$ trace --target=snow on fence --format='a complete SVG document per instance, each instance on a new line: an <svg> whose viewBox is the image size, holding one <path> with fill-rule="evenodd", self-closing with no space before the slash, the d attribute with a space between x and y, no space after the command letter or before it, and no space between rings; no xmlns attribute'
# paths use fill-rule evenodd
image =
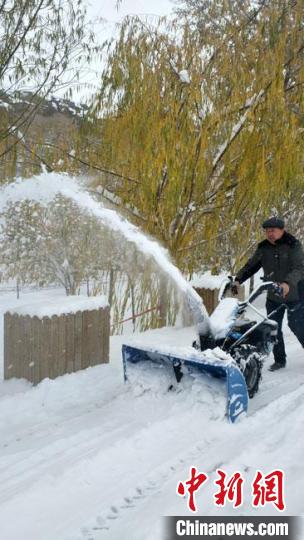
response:
<svg viewBox="0 0 304 540"><path fill-rule="evenodd" d="M6 312L4 316L4 378L8 379L14 377L27 379L35 384L47 377L52 379L58 376L84 369L90 366L109 362L110 310L105 297L93 297L89 298L76 296L60 298L46 304L39 302Z"/></svg>
<svg viewBox="0 0 304 540"><path fill-rule="evenodd" d="M220 288L222 283L226 276L224 275L211 275L210 273L206 273L199 276L194 277L190 282L193 287L203 300L204 304L209 315L212 313L218 304L218 297ZM245 291L244 286L241 286L238 296L238 299L242 301L245 297ZM228 290L224 296L228 297L232 296L231 291Z"/></svg>

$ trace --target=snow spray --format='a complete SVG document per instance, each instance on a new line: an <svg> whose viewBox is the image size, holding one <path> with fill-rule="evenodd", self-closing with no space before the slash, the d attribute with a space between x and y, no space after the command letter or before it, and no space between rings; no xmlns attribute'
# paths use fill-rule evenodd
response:
<svg viewBox="0 0 304 540"><path fill-rule="evenodd" d="M8 202L16 202L22 200L33 200L43 204L49 203L59 194L73 201L81 209L100 219L102 223L114 231L122 234L126 240L133 242L142 253L151 257L155 262L174 282L178 288L186 297L195 322L199 332L204 334L209 331L209 317L201 298L186 280L178 269L170 260L168 252L154 240L149 238L136 226L123 217L116 211L105 207L102 203L95 200L79 183L75 177L60 173L48 173L44 172L29 179L19 178L14 182L3 186L0 191L0 213Z"/></svg>

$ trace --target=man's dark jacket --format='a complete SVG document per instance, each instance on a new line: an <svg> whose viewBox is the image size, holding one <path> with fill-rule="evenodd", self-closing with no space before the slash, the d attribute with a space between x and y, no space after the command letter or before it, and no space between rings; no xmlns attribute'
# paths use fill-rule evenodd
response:
<svg viewBox="0 0 304 540"><path fill-rule="evenodd" d="M280 283L284 282L288 283L290 290L288 294L284 299L272 293L268 293L268 298L276 302L295 302L299 301L299 288L303 287L304 271L304 255L301 243L293 236L285 231L282 237L272 245L267 239L259 243L255 252L245 265L237 274L235 279L242 283L254 274L262 267L264 271L264 275L267 280Z"/></svg>

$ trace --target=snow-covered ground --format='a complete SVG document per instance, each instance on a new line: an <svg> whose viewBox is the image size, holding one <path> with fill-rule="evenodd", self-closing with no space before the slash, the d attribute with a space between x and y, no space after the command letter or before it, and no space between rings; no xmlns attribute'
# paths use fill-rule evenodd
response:
<svg viewBox="0 0 304 540"><path fill-rule="evenodd" d="M278 515L273 505L253 510L248 487L258 468L266 474L277 468L284 470L286 482L286 515L304 515L304 504L301 496L304 474L303 447L304 417L304 352L286 328L289 359L288 368L274 374L265 370L260 392L250 403L248 417L235 425L228 424L224 414L225 402L224 388L217 380L206 378L178 392L169 392L155 379L146 393L122 383L121 344L131 337L115 336L111 339L111 363L52 380L45 380L35 387L20 379L0 382L0 510L1 540L94 540L127 538L131 540L161 540L162 515L187 515L186 500L176 495L176 487L179 481L187 479L192 465L209 475L210 480L196 497L200 515L249 515L253 514ZM215 471L219 467L230 474L239 470L247 481L243 506L237 511L228 505L223 509L215 508L213 501ZM167 328L137 335L135 339L147 344L171 344L175 347L189 345L194 337L194 329ZM11 292L0 294L0 312L29 301L24 294L18 302Z"/></svg>

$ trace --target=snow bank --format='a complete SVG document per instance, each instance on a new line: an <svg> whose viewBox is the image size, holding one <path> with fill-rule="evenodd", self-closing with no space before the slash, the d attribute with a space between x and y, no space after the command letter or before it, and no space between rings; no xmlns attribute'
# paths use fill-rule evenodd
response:
<svg viewBox="0 0 304 540"><path fill-rule="evenodd" d="M12 314L16 314L26 316L42 318L74 313L81 311L89 311L107 307L109 305L107 299L103 296L92 297L80 296L64 296L60 297L56 296L55 298L48 297L47 299L32 299L30 303L20 306L10 307L7 311Z"/></svg>

